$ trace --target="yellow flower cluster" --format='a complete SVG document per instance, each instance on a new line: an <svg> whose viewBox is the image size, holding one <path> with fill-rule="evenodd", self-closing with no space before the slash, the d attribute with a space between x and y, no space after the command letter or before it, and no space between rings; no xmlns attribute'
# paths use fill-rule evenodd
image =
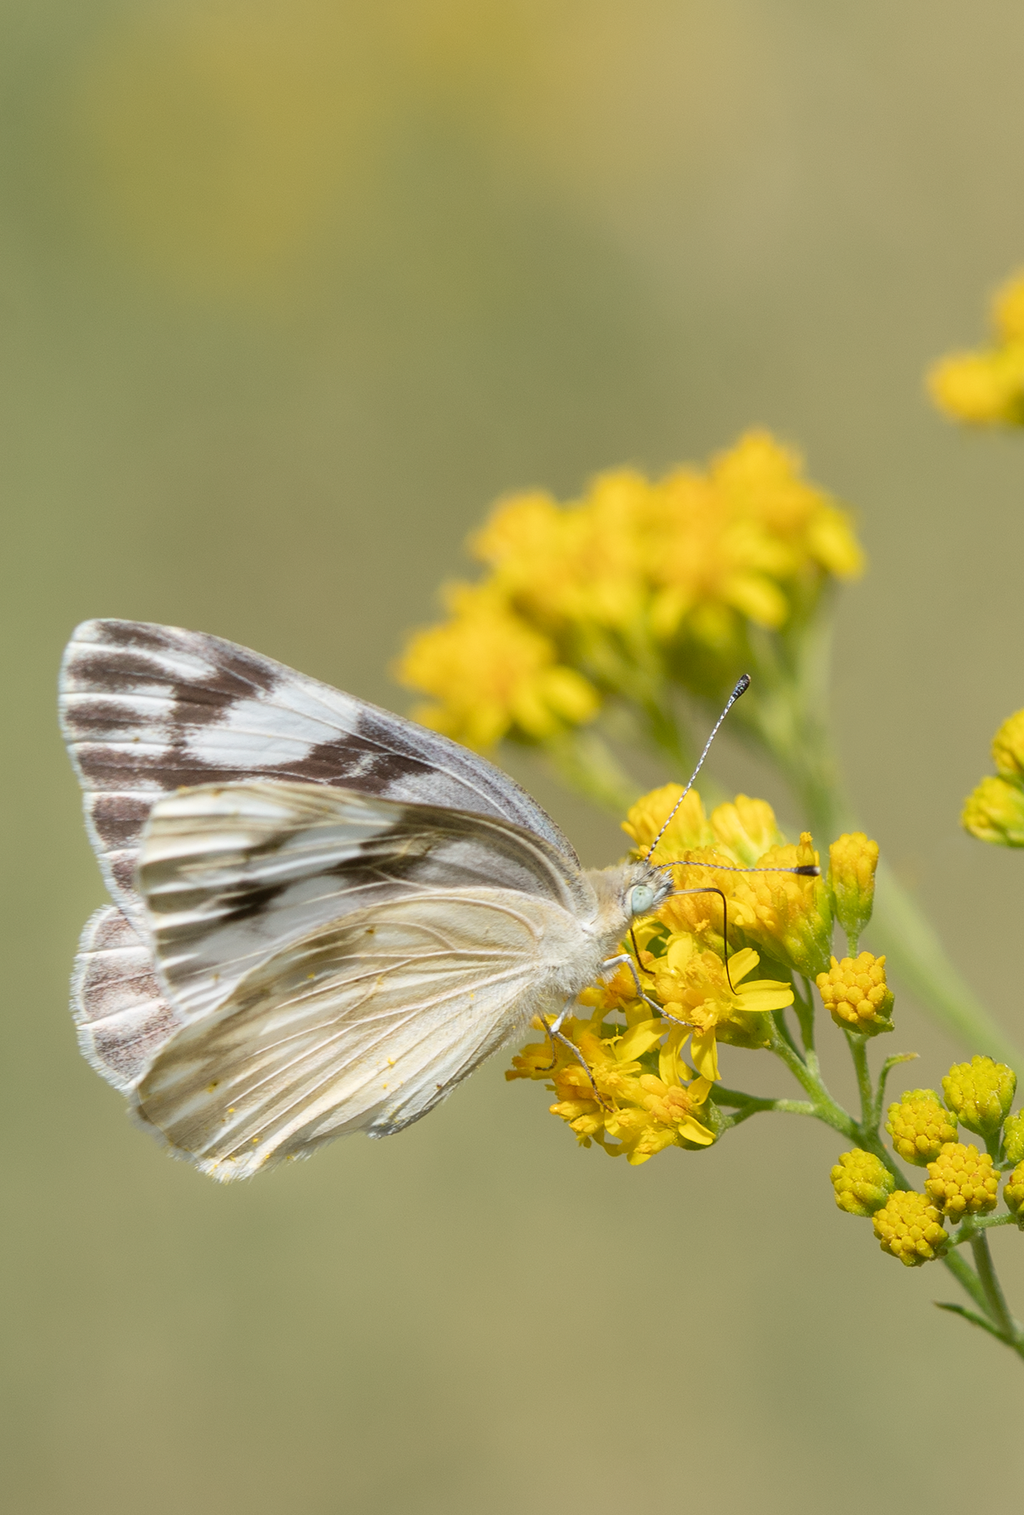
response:
<svg viewBox="0 0 1024 1515"><path fill-rule="evenodd" d="M698 1149L715 1141L714 1116L708 1104L712 1081L698 1075L683 1060L686 1031L650 1014L650 1010L637 1001L627 1014L626 1028L603 1024L604 1008L598 1004L591 1019L568 1019L561 1031L580 1052L586 1066L560 1041L529 1044L515 1058L505 1077L550 1080L557 1099L549 1110L569 1125L582 1145L598 1144L611 1156L625 1155L631 1165L641 1164L671 1145Z"/></svg>
<svg viewBox="0 0 1024 1515"><path fill-rule="evenodd" d="M1013 847L1024 847L1024 709L1010 716L999 728L992 743L992 755L998 774L985 777L965 802L961 818L964 828L979 839L995 844Z"/></svg>
<svg viewBox="0 0 1024 1515"><path fill-rule="evenodd" d="M633 932L644 991L664 1012L654 1017L627 966L580 993L579 1003L594 1010L591 1020L569 1020L563 1029L579 1056L563 1043L546 1041L523 1049L506 1077L549 1080L557 1099L550 1109L572 1127L579 1139L637 1163L672 1145L688 1147L710 1144L720 1121L710 1095L719 1076L718 1042L753 1048L768 1046L773 1033L771 1013L794 1003L793 984L782 976L763 976L760 946L777 964L791 968L826 951L831 925L828 894L821 877L736 872L754 865L781 868L817 860L807 836L797 848L787 847L768 803L741 795L707 814L696 790L684 797L655 854L655 862L691 857L673 869L679 889L712 888L715 892L671 896L657 915L639 920ZM683 792L679 785L667 785L641 798L623 823L637 857L645 854ZM728 959L724 930L728 913Z"/></svg>
<svg viewBox="0 0 1024 1515"><path fill-rule="evenodd" d="M727 916L730 949L749 947L761 951L790 970L813 978L829 966L832 928L831 902L825 878L801 876L785 870L819 863L809 833L803 833L799 845L786 845L769 804L742 795L706 816L698 794L691 789L660 841L651 861L658 863L675 862L674 879L677 890L719 890L675 895L665 904L660 917L670 931L684 931L721 953ZM634 842L633 856L644 856L682 793L681 785L670 784L645 796L632 807L623 828ZM754 868L766 871L743 873L728 870Z"/></svg>
<svg viewBox="0 0 1024 1515"><path fill-rule="evenodd" d="M995 342L983 350L952 354L935 364L928 375L928 385L935 404L951 418L973 425L1024 424L1024 271L1020 271L1003 286L993 299L992 314Z"/></svg>
<svg viewBox="0 0 1024 1515"><path fill-rule="evenodd" d="M544 742L561 728L587 721L610 693L636 699L645 682L653 690L669 666L686 683L690 665L701 650L719 662L743 660L748 625L776 630L815 599L827 577L850 578L862 571L862 554L846 512L802 475L801 459L764 432L750 432L702 472L682 466L656 482L626 470L599 475L583 499L563 506L542 491L518 495L501 502L470 546L488 573L477 587L458 586L448 594L449 621L413 636L397 669L400 681L431 696L416 718L478 748L505 737Z"/></svg>

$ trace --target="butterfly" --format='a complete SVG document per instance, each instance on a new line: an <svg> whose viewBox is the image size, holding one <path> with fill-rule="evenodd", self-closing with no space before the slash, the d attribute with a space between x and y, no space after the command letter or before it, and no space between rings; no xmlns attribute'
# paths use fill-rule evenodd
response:
<svg viewBox="0 0 1024 1515"><path fill-rule="evenodd" d="M75 963L71 1000L82 1052L95 1069L126 1096L132 1115L171 1150L217 1180L248 1177L283 1160L304 1157L343 1133L390 1136L428 1113L479 1065L541 1016L555 1039L580 990L625 957L618 948L633 919L655 911L672 890L672 873L642 860L591 871L549 816L518 784L489 761L444 737L216 636L122 620L93 620L76 628L62 661L61 724L83 792L87 828L112 900L86 922Z"/></svg>

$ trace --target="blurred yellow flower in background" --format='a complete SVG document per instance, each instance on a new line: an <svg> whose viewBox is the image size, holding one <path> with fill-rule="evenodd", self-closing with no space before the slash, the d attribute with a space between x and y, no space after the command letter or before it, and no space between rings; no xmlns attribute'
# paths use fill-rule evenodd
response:
<svg viewBox="0 0 1024 1515"><path fill-rule="evenodd" d="M952 354L934 364L926 378L933 401L950 418L974 425L1024 424L1024 271L1019 271L998 290L993 300L991 314L996 342L984 349Z"/></svg>
<svg viewBox="0 0 1024 1515"><path fill-rule="evenodd" d="M516 615L500 597L487 590L458 585L449 595L452 619L415 637L399 665L398 676L404 682L437 697L437 703L416 708L413 718L474 748L486 749L508 734L535 741L546 739L566 724L581 724L591 719L598 710L598 694L580 673L556 662L556 648L551 641Z"/></svg>
<svg viewBox="0 0 1024 1515"><path fill-rule="evenodd" d="M1012 715L1000 726L993 740L991 751L997 774L985 776L965 802L961 816L961 825L976 838L995 844L1012 847L1024 847L1024 709Z"/></svg>
<svg viewBox="0 0 1024 1515"><path fill-rule="evenodd" d="M863 558L847 513L803 476L801 458L763 431L752 431L714 459L704 473L681 467L657 482L629 469L599 475L581 500L562 505L543 491L529 491L500 502L469 546L487 571L477 590L509 617L555 643L552 663L577 670L605 700L614 696L643 706L659 699L668 676L687 684L689 659L701 649L716 660L741 658L749 627L777 630L814 603L828 578L852 578L862 570ZM449 622L413 636L400 672L404 682L431 694L437 703L421 717L447 731L466 729L458 640L475 637L475 626L455 597ZM444 666L423 652L438 647L441 634L452 653ZM504 727L510 735L542 737L519 722ZM468 656L481 673L486 654L483 642ZM589 720L594 708L581 701L577 720Z"/></svg>

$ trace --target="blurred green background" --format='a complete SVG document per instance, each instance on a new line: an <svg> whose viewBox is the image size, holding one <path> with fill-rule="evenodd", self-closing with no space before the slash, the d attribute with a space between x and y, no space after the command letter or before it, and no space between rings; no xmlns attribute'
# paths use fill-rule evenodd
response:
<svg viewBox="0 0 1024 1515"><path fill-rule="evenodd" d="M432 618L437 584L462 568L461 539L497 493L540 483L569 497L594 470L628 460L653 471L728 444L745 425L763 422L806 449L812 475L856 506L873 568L842 606L834 709L848 774L867 826L946 932L952 954L1024 1046L1017 959L1024 864L960 835L957 808L986 766L990 733L1024 698L1021 661L1024 438L960 434L929 411L920 381L933 357L979 338L987 290L1024 259L1024 13L1016 0L860 0L377 0L8 0L0 6L0 420L4 476L5 864L3 1439L7 1507L21 1515L216 1515L677 1511L854 1512L940 1506L970 1482L993 1507L1019 1498L1020 1363L928 1302L954 1294L943 1270L902 1271L832 1202L826 1172L839 1147L823 1129L766 1117L702 1157L672 1153L636 1171L575 1148L537 1090L486 1068L437 1113L394 1141L340 1143L310 1164L220 1190L129 1129L120 1099L79 1060L64 1003L79 925L102 897L55 724L53 688L61 645L78 618L105 614L168 621L230 636L366 697L405 708L387 670L407 629ZM519 765L592 863L619 853L616 829ZM924 1054L901 1086L935 1082L956 1051L902 999L896 1042ZM1024 1305L1024 1247L1004 1231L994 1239L1008 1287ZM764 783L725 742L716 761L725 782ZM733 1051L728 1081L753 1078L751 1055Z"/></svg>

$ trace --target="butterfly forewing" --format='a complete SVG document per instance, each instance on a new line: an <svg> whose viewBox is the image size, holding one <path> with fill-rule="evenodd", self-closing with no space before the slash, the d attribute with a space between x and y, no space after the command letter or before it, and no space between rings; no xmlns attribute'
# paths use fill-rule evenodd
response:
<svg viewBox="0 0 1024 1515"><path fill-rule="evenodd" d="M139 909L134 880L139 840L154 800L181 787L262 777L332 785L348 785L370 795L463 809L503 819L541 835L578 868L572 846L540 807L516 783L484 759L447 739L223 639L177 628L117 620L97 620L78 626L67 648L62 669L60 706L64 733L83 788L89 832L113 896L131 915Z"/></svg>
<svg viewBox="0 0 1024 1515"><path fill-rule="evenodd" d="M137 880L147 903L147 921L161 978L176 1003L189 1018L209 1011L261 962L320 925L397 898L420 898L435 890L499 887L548 900L574 917L594 913L591 888L544 839L487 817L429 806L398 803L348 790L265 781L196 788L164 799L155 806L143 840Z"/></svg>

